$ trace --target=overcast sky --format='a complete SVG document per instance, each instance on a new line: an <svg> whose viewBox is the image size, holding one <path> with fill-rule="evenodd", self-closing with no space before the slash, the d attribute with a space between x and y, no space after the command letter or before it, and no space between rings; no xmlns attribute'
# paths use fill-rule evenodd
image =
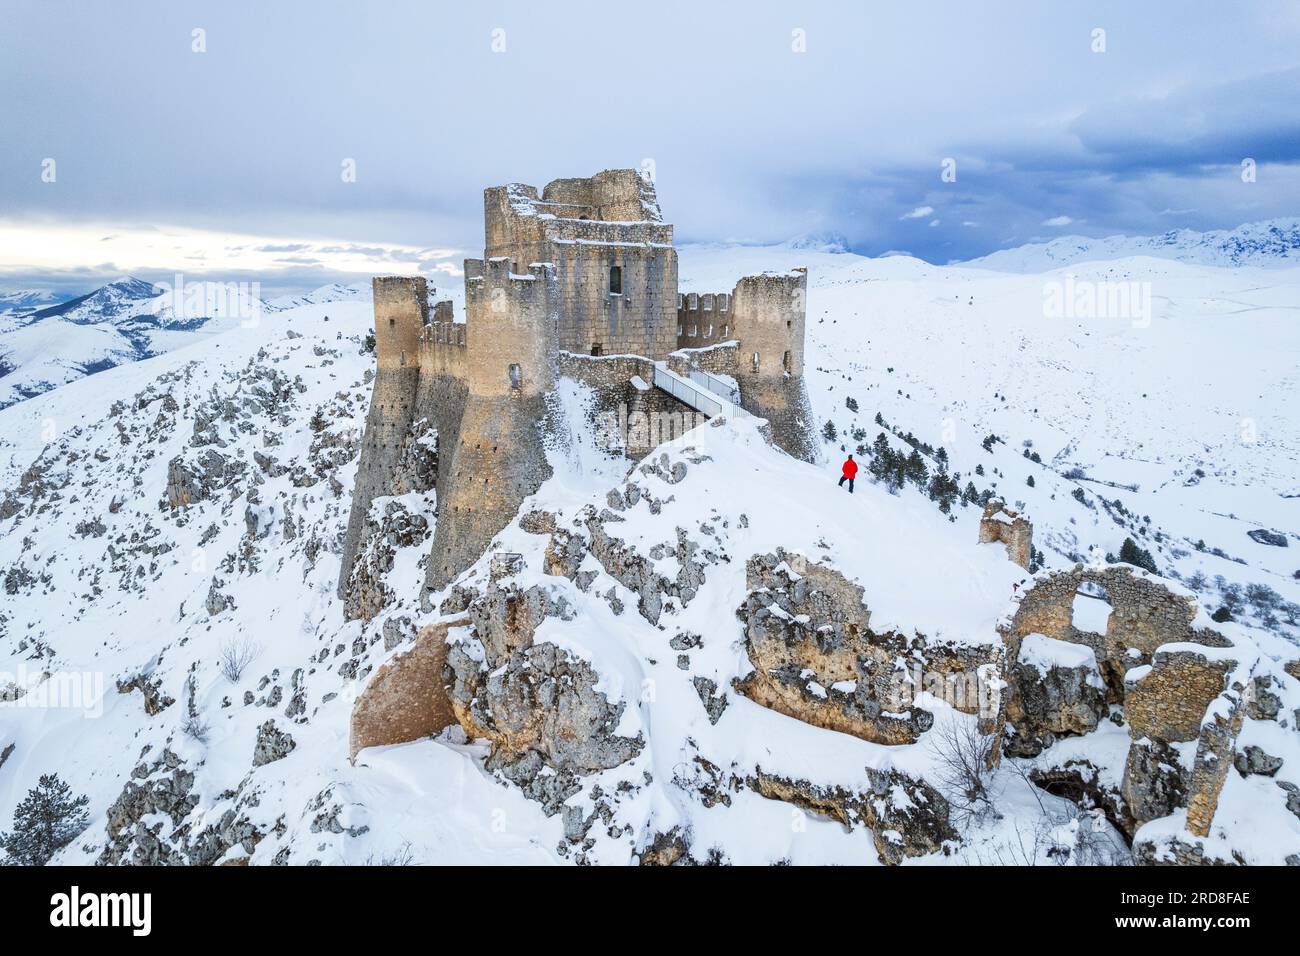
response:
<svg viewBox="0 0 1300 956"><path fill-rule="evenodd" d="M10 288L55 281L72 290L125 271L156 280L184 274L259 279L268 292L311 287L336 278L421 269L450 285L464 257L482 252L482 187L653 164L663 211L682 241L778 241L801 235L835 235L866 255L900 250L940 263L1049 237L1232 227L1244 221L1300 214L1300 1L1240 2L838 2L425 2L82 2L0 0L0 285ZM1257 162L1256 182L1242 182L1241 162ZM955 182L941 179L945 159L955 160ZM355 182L343 181L347 160L355 162Z"/></svg>

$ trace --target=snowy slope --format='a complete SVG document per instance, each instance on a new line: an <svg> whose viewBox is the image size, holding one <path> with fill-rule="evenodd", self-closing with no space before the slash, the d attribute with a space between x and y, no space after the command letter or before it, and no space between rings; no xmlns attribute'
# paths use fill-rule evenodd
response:
<svg viewBox="0 0 1300 956"><path fill-rule="evenodd" d="M367 301L371 299L371 283L367 281L358 283L331 283L301 295L287 295L271 298L265 304L270 311L279 311L296 308L306 305L325 304L332 302L344 302Z"/></svg>
<svg viewBox="0 0 1300 956"><path fill-rule="evenodd" d="M0 292L0 317L17 313L27 313L52 306L66 300L68 297L42 290L6 290Z"/></svg>
<svg viewBox="0 0 1300 956"><path fill-rule="evenodd" d="M260 316L242 316L224 312L218 286L204 287L202 299L178 298L165 289L132 277L122 277L87 294L46 307L0 316L0 409L7 406L113 366L153 356L230 329Z"/></svg>
<svg viewBox="0 0 1300 956"><path fill-rule="evenodd" d="M1173 260L1191 264L1224 267L1249 266L1259 268L1293 267L1300 264L1300 219L1283 218L1243 224L1233 229L1199 232L1187 229L1173 230L1157 236L1137 237L1119 235L1102 238L1063 236L1044 243L1033 243L997 252L963 263L968 266L1020 273L1042 272L1062 266L1143 256Z"/></svg>
<svg viewBox="0 0 1300 956"><path fill-rule="evenodd" d="M557 589L574 611L571 621L548 620L536 635L593 664L610 699L625 704L617 732L647 741L632 762L586 779L571 805L592 810L596 789L619 795L581 853L590 862L628 862L646 834L682 827L729 862L874 862L871 837L742 788L726 804L706 800L702 766L740 777L762 770L861 790L868 767L931 774L935 755L927 746L883 747L786 718L726 689L749 668L735 611L745 596L745 559L780 547L834 567L863 587L874 625L986 643L1021 572L995 546L976 546L977 508L955 507L951 520L914 488L893 495L863 478L852 498L834 486L841 452L876 438L878 412L899 449L907 436L948 453L953 471L1026 507L1047 566L1063 565L1132 536L1214 608L1251 583L1276 591L1280 605L1241 602L1234 615L1270 657L1296 658L1297 629L1284 604L1300 601L1296 459L1300 444L1294 384L1300 272L1198 267L1144 258L1092 267L1088 275L1132 275L1154 284L1151 324L1043 319L1043 285L1056 279L799 249L685 247L680 268L684 289L720 292L751 271L810 266L807 384L818 420L837 426L821 467L798 463L766 446L745 420L699 429L666 453L687 467L680 483L636 471L631 476L663 504L653 516L647 500L623 513L618 535L641 554L682 531L712 557L697 595L666 612L663 630L635 614L636 598L605 574L585 591L542 571L547 538L511 525L498 544L525 557L521 580ZM485 747L452 736L346 756L350 705L368 675L428 614L416 602L430 531L397 551L386 581L397 601L376 621L344 623L335 586L373 360L358 347L372 320L366 300L300 305L252 328L231 329L0 410L0 671L35 696L44 673L100 675L103 708L0 708L0 828L41 773L56 771L91 799L92 826L58 860L85 863L100 857L134 769L155 788L148 815L165 845L179 829L254 827L265 835L252 848L218 843L221 857L256 862L571 862L563 821L484 768ZM628 465L601 456L580 426L583 389L567 384L559 396L572 430L551 452L555 475L521 511L544 508L569 521L626 481ZM1052 801L1008 770L1001 779L1004 819L970 832L962 855L925 862L995 862ZM1122 768L1128 730L1107 724L1094 734L1060 743L1114 776ZM169 464L210 469L210 495L180 510L167 507ZM1231 813L1247 815L1273 792L1235 780L1224 795ZM1250 862L1278 862L1300 839L1284 819ZM280 760L253 765L267 723L294 743ZM716 725L703 708L694 677L711 679L729 700ZM1255 542L1246 532L1264 527L1290 536L1287 549ZM411 494L400 503L432 522L433 495ZM679 631L702 635L701 644L680 654L668 641ZM222 657L244 649L251 661L239 673L223 672ZM1300 756L1278 778L1300 783ZM1239 439L1243 418L1256 422L1251 442ZM484 580L486 557L462 581ZM939 706L941 724L965 718Z"/></svg>

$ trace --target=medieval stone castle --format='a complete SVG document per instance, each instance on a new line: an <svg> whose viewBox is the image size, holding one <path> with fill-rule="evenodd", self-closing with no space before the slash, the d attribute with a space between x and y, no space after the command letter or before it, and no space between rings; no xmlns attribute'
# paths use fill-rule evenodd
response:
<svg viewBox="0 0 1300 956"><path fill-rule="evenodd" d="M425 590L439 590L477 559L550 473L543 445L549 411L547 398L562 375L591 385L604 412L626 416L680 413L693 419L732 412L736 407L768 421L773 442L801 459L813 458L812 423L803 382L806 269L741 278L730 293L680 294L672 225L663 222L654 187L635 170L603 171L589 178L555 180L544 188L515 184L485 189L485 257L465 261L465 320L457 321L450 301L435 301L423 277L376 277L373 286L377 367L342 566L340 593L347 587L374 498L413 490L409 458L413 441L426 428L436 433L437 519ZM659 442L630 432L621 435L621 452L638 458Z"/></svg>
<svg viewBox="0 0 1300 956"><path fill-rule="evenodd" d="M549 475L546 443L562 430L551 395L566 377L589 386L598 413L681 415L685 419L749 413L767 420L772 442L804 460L814 457L803 377L806 271L741 278L731 293L680 294L671 226L662 221L653 186L629 169L535 187L514 184L485 190L485 258L465 261L465 320L457 321L450 301L433 301L423 278L375 278L376 371L339 586L350 616L370 617L384 602L356 595L381 538L406 534L372 521L375 498L437 488L437 518L423 586L427 598L475 562ZM1131 841L1146 823L1184 813L1185 830L1133 844L1137 862L1202 863L1229 768L1242 766L1238 742L1245 720L1285 720L1276 675L1246 637L1213 627L1193 594L1128 565L1043 569L1021 582L997 628L999 640L966 644L871 628L863 588L835 570L778 550L748 558L746 599L738 611L753 672L730 689L789 717L887 746L916 744L933 724L926 707L897 705L892 682L900 659L921 663L940 688L974 674L981 691L951 700L991 741L984 763L1040 755L1062 737L1081 737L1118 718L1131 732L1120 785L1106 787L1087 760L1050 768L1032 782L1100 811ZM349 752L427 737L455 723L508 758L533 748L556 768L556 748L536 736L545 724L559 741L597 740L611 721L568 718L588 706L483 682L513 666L535 681L532 633L552 609L542 588L520 589L518 554L498 554L483 581L440 604L441 619L422 627L409 647L376 671L353 706ZM864 800L836 811L826 789L761 775L744 782L758 793L846 821L861 812L886 862L938 852L955 838L944 797L927 783L873 776L875 793L903 785L910 810L899 820L876 816L890 801ZM533 511L527 532L549 535L546 573L576 579L588 558L638 596L638 612L653 625L672 582L618 548L602 523L623 520L607 508L575 530L557 528L555 516ZM978 542L1004 546L1009 559L1028 570L1034 553L1030 519L993 498L982 512ZM1112 607L1100 631L1076 624L1075 601L1098 590ZM612 451L638 459L662 439L621 428ZM449 630L474 627L489 657L448 651ZM573 688L573 671L541 675L553 687ZM845 675L858 675L851 692L827 695ZM714 687L695 685L708 712ZM1071 644L1088 650L1051 657ZM616 765L596 761L578 774Z"/></svg>

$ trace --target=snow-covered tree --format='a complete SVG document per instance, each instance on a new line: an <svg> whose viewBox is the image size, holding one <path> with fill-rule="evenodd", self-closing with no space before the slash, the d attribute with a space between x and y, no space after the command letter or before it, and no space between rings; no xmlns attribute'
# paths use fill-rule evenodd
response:
<svg viewBox="0 0 1300 956"><path fill-rule="evenodd" d="M85 795L73 797L70 786L54 774L40 776L37 787L31 789L14 812L14 832L0 834L0 845L8 854L8 863L19 865L42 866L58 851L67 845L87 827L89 819L86 807L90 799Z"/></svg>

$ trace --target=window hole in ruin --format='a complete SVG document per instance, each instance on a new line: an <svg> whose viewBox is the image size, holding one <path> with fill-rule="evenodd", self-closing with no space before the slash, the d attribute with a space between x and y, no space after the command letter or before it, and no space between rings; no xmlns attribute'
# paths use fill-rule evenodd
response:
<svg viewBox="0 0 1300 956"><path fill-rule="evenodd" d="M1081 583L1073 599L1071 621L1075 629L1079 631L1105 635L1108 629L1110 617L1113 612L1113 606L1105 589L1097 583L1085 581Z"/></svg>

